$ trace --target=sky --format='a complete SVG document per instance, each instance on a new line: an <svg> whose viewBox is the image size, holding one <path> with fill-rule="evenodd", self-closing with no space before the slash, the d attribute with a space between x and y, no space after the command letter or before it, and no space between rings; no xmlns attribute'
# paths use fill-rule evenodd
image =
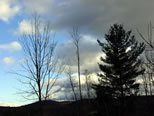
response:
<svg viewBox="0 0 154 116"><path fill-rule="evenodd" d="M78 25L81 33L80 49L81 63L81 70L83 71L88 68L89 73L95 75L95 73L98 69L97 63L99 62L99 58L102 54L99 46L96 40L98 39L103 40L104 34L108 31L109 27L115 23L123 24L125 28L129 30L131 29L136 36L139 41L141 40L137 34L136 29L139 29L141 33L147 37L147 26L150 21L154 24L154 16L153 12L154 8L154 0L0 0L0 105L8 105L13 106L25 104L30 102L25 101L18 92L18 88L24 87L17 80L17 75L11 74L12 71L20 69L20 64L23 59L23 50L21 44L18 40L23 32L27 32L31 29L30 24L31 17L34 12L40 15L43 20L49 21L52 26L52 32L55 33L55 38L58 43L56 50L60 60L65 62L67 65L68 61L73 71L73 75L76 75L75 71L77 67L75 60L75 50L69 34L69 33L73 25ZM64 86L64 82L68 80L65 78L61 78L57 83L54 89L59 88L64 88L59 92L58 92L53 95L53 99L57 100L59 99L63 99L64 94L69 93Z"/></svg>

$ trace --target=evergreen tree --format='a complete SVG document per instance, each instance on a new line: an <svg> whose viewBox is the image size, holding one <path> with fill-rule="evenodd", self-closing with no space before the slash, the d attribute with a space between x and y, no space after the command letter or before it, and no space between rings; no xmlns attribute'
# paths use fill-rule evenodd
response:
<svg viewBox="0 0 154 116"><path fill-rule="evenodd" d="M97 75L101 78L99 78L99 84L95 86L97 97L101 97L101 100L105 95L106 100L109 99L109 95L113 98L128 96L137 94L137 93L139 89L139 83L136 83L136 78L145 71L144 70L139 68L141 61L139 57L143 51L144 51L145 47L144 43L139 43L135 40L135 36L131 35L131 31L125 31L122 25L114 24L110 29L108 33L109 34L105 34L105 39L106 41L102 43L98 39L98 42L102 49L102 51L105 55L105 56L100 58L103 64L99 64L99 67L102 72L102 73Z"/></svg>

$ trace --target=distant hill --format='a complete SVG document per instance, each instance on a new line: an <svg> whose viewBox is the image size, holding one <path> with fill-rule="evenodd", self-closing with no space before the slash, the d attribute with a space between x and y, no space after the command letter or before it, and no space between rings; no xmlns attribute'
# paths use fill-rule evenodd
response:
<svg viewBox="0 0 154 116"><path fill-rule="evenodd" d="M92 106L90 106L86 100L82 102L84 103L81 105L80 101L76 102L68 101L58 102L50 100L46 100L48 101L42 101L41 104L41 109L43 113L43 116L79 116L79 110L85 115L83 116L89 115L91 110L92 110ZM42 116L42 114L40 112L40 104L39 102L35 102L35 103L30 104L18 107L0 107L0 116Z"/></svg>
<svg viewBox="0 0 154 116"><path fill-rule="evenodd" d="M46 100L45 102L45 100L41 102L42 105L46 107L50 106L54 106L59 105L62 103L60 102L59 102L51 100ZM39 102L35 102L33 103L21 106L19 107L27 107L25 108L30 107L38 107L39 106Z"/></svg>

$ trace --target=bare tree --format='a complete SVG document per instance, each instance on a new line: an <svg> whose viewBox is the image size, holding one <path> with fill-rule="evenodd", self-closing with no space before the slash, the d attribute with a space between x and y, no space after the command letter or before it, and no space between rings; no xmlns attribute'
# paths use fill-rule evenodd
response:
<svg viewBox="0 0 154 116"><path fill-rule="evenodd" d="M148 73L147 70L145 70L145 72L143 73L141 78L142 78L143 83L142 83L143 84L144 94L147 96L148 96L149 93L149 87L148 87L148 76L147 76ZM147 64L146 64L143 62L141 63L141 69L146 69L146 66ZM143 60L142 60L143 61ZM142 91L141 92L142 92Z"/></svg>
<svg viewBox="0 0 154 116"><path fill-rule="evenodd" d="M56 46L56 44L51 36L51 28L49 23L44 23L39 16L35 14L32 18L33 18L31 22L31 31L27 33L23 33L20 39L24 52L25 57L24 59L24 63L22 64L22 68L24 72L25 73L15 73L18 75L25 78L26 79L23 84L27 84L28 89L27 87L22 93L23 93L25 98L29 100L30 99L36 99L40 102L49 98L51 90L55 83L58 75L61 70L60 68L58 69L57 67L58 61L54 59L53 54L54 56L54 50ZM23 79L21 79L22 81L23 83Z"/></svg>
<svg viewBox="0 0 154 116"><path fill-rule="evenodd" d="M146 69L145 73L146 77L144 75L144 82L146 82L146 84L144 83L145 86L148 86L144 89L149 88L145 91L151 94L150 95L154 94L153 93L153 92L152 88L154 87L153 82L154 82L153 78L154 64L154 53L153 55L154 51L154 44L152 36L153 36L153 30L154 28L151 22L148 24L148 29L147 33L148 31L148 35L149 36L145 37L138 31L140 30L137 30L139 34L144 41L147 45L146 46L145 53L144 51L145 55L145 63L144 63L146 67Z"/></svg>
<svg viewBox="0 0 154 116"><path fill-rule="evenodd" d="M87 98L90 99L91 97L90 96L90 92L92 88L91 89L91 84L90 75L88 74L88 70L85 70L84 74L85 72L85 82L86 86Z"/></svg>
<svg viewBox="0 0 154 116"><path fill-rule="evenodd" d="M77 102L77 95L76 95L74 82L72 78L72 72L70 67L68 67L68 71L66 72L69 78L70 83L73 94L75 102L76 100Z"/></svg>
<svg viewBox="0 0 154 116"><path fill-rule="evenodd" d="M74 44L76 48L76 54L77 60L78 72L79 84L79 88L80 100L82 100L82 96L81 85L80 72L80 53L79 44L81 37L80 36L78 27L73 27L71 32L70 33L71 36Z"/></svg>

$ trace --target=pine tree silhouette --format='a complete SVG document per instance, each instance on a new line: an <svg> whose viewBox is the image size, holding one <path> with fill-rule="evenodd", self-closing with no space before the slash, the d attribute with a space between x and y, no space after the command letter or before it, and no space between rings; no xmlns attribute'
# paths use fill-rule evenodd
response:
<svg viewBox="0 0 154 116"><path fill-rule="evenodd" d="M145 47L144 43L139 43L135 40L135 36L131 35L131 31L125 31L122 25L114 24L110 29L108 33L109 34L105 34L105 42L101 42L99 39L98 42L101 47L102 51L105 55L105 56L100 58L101 62L103 63L99 64L99 68L103 72L98 74L99 78L99 84L94 86L95 91L96 89L97 99L98 99L100 103L104 101L107 103L111 102L111 99L115 98L122 98L122 103L125 96L137 95L137 94L139 90L139 83L136 83L136 78L145 71L144 70L139 68L141 61L139 57L142 53L144 51Z"/></svg>

